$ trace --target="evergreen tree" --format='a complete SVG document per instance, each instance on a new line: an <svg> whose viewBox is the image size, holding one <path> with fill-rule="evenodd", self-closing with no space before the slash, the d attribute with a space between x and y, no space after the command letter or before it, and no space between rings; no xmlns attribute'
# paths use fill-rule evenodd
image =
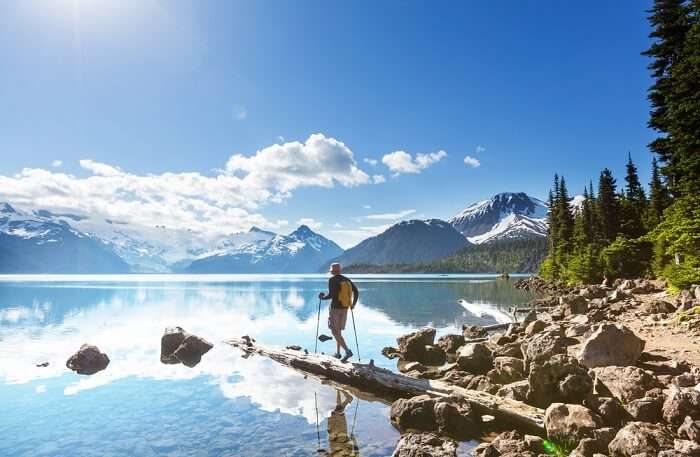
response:
<svg viewBox="0 0 700 457"><path fill-rule="evenodd" d="M574 221L573 215L571 209L571 198L569 198L564 176L562 176L559 181L559 190L556 204L557 208L558 225L559 247L561 253L564 254L571 252L572 248Z"/></svg>
<svg viewBox="0 0 700 457"><path fill-rule="evenodd" d="M602 241L607 244L613 241L616 237L619 231L619 225L620 207L619 198L616 192L616 181L612 175L612 172L606 168L600 174L598 189L598 195L596 205L596 210L597 216L600 226Z"/></svg>
<svg viewBox="0 0 700 457"><path fill-rule="evenodd" d="M647 202L646 195L643 189L638 176L637 169L632 160L629 153L626 168L627 172L625 178L626 184L625 191L620 200L621 204L621 215L620 228L621 232L631 238L636 238L642 236L645 232L645 226L643 222L643 218L646 211Z"/></svg>
<svg viewBox="0 0 700 457"><path fill-rule="evenodd" d="M652 176L649 184L650 192L649 202L647 214L647 225L651 230L658 225L662 218L664 209L669 205L670 195L669 197L668 191L661 178L656 158L654 158L652 162Z"/></svg>
<svg viewBox="0 0 700 457"><path fill-rule="evenodd" d="M654 40L651 46L642 54L653 59L648 68L656 80L649 90L648 97L651 103L652 108L650 113L649 126L663 134L649 145L651 150L657 154L666 163L670 163L674 147L675 138L671 134L671 122L668 111L675 82L672 74L674 68L679 62L685 46L686 37L691 25L689 9L685 0L655 0L653 8L649 12L649 20L653 28L650 37Z"/></svg>

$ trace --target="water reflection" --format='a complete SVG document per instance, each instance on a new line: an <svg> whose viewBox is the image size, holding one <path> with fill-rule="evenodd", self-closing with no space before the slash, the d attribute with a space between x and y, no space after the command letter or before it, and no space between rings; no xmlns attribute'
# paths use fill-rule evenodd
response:
<svg viewBox="0 0 700 457"><path fill-rule="evenodd" d="M337 390L260 357L243 360L238 352L221 342L229 337L249 334L266 343L313 348L318 291L325 286L326 277L297 279L163 282L67 281L0 282L0 400L6 412L0 416L0 429L7 432L0 442L0 455L268 455L309 455L317 451L316 416L318 411L324 448L344 448L340 440L330 440L329 421L342 430ZM380 355L381 347L394 344L396 336L428 323L438 327L440 333L458 331L463 323L494 323L493 316L476 317L456 303L460 297L493 309L525 301L527 297L502 282L490 281L360 278L361 301L355 311L362 359L374 359L377 365L394 369L394 364ZM356 400L343 408L346 421L349 407L360 410L344 444L355 438L362 455L389 455L398 436L389 423L387 405ZM195 368L159 363L160 340L164 327L178 325L216 344ZM64 368L67 357L85 342L97 345L111 357L108 369L89 377L76 375ZM319 350L332 352L332 342L319 345ZM35 366L48 361L48 367ZM24 424L35 424L29 431Z"/></svg>

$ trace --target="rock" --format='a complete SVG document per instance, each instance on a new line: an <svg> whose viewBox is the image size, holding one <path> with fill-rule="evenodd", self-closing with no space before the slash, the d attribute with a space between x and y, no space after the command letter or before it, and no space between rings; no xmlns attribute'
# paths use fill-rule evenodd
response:
<svg viewBox="0 0 700 457"><path fill-rule="evenodd" d="M101 352L97 346L87 344L83 344L77 352L71 356L66 362L66 367L79 374L91 375L103 370L109 365L110 359L105 353Z"/></svg>
<svg viewBox="0 0 700 457"><path fill-rule="evenodd" d="M201 360L202 356L210 350L214 346L211 343L195 335L188 335L179 347L175 351L173 354L182 364L191 368L197 365Z"/></svg>
<svg viewBox="0 0 700 457"><path fill-rule="evenodd" d="M660 290L651 282L647 280L643 279L639 279L634 281L634 285L630 290L631 293L636 294L647 294L659 291Z"/></svg>
<svg viewBox="0 0 700 457"><path fill-rule="evenodd" d="M498 396L524 402L527 398L528 388L529 390L529 384L527 380L523 380L504 385L496 393Z"/></svg>
<svg viewBox="0 0 700 457"><path fill-rule="evenodd" d="M645 315L664 314L668 314L672 313L676 311L676 307L670 303L666 301L660 300L654 300L654 301L643 304L640 310L641 313Z"/></svg>
<svg viewBox="0 0 700 457"><path fill-rule="evenodd" d="M528 312L524 318L521 324L527 327L527 326L534 321L537 320L537 312L533 309Z"/></svg>
<svg viewBox="0 0 700 457"><path fill-rule="evenodd" d="M700 445L692 441L684 440L674 440L674 450L684 457L700 457Z"/></svg>
<svg viewBox="0 0 700 457"><path fill-rule="evenodd" d="M630 422L617 432L615 437L609 444L608 449L611 457L630 457L645 453L650 456L656 456L661 450L673 448L673 437L671 433L661 425L641 422Z"/></svg>
<svg viewBox="0 0 700 457"><path fill-rule="evenodd" d="M690 416L686 416L685 420L679 428L677 432L680 437L700 444L700 420L693 420Z"/></svg>
<svg viewBox="0 0 700 457"><path fill-rule="evenodd" d="M457 355L457 362L460 367L461 368L471 373L477 374L481 374L485 373L492 368L493 361L492 353L484 343L469 343L459 348Z"/></svg>
<svg viewBox="0 0 700 457"><path fill-rule="evenodd" d="M566 343L560 331L548 331L539 333L521 343L521 349L524 356L525 364L527 369L533 363L539 363L551 359L555 354L566 354Z"/></svg>
<svg viewBox="0 0 700 457"><path fill-rule="evenodd" d="M383 348L381 352L385 357L389 359L393 359L401 357L401 354L396 348L389 346Z"/></svg>
<svg viewBox="0 0 700 457"><path fill-rule="evenodd" d="M585 438L592 438L594 430L603 426L603 420L596 414L584 406L559 403L554 403L547 408L545 412L545 428L549 439L559 443L565 443L574 444Z"/></svg>
<svg viewBox="0 0 700 457"><path fill-rule="evenodd" d="M662 421L662 412L663 398L657 397L643 397L645 398L635 399L623 406L633 421L637 421L654 423Z"/></svg>
<svg viewBox="0 0 700 457"><path fill-rule="evenodd" d="M582 296L578 295L567 295L560 298L560 304L565 316L573 315L578 314L585 314L588 310L588 300Z"/></svg>
<svg viewBox="0 0 700 457"><path fill-rule="evenodd" d="M438 366L444 364L446 361L446 354L444 350L438 346L427 345L425 348L425 354L422 361L425 365Z"/></svg>
<svg viewBox="0 0 700 457"><path fill-rule="evenodd" d="M680 387L692 387L696 385L699 379L695 374L691 373L682 373L674 378L674 384Z"/></svg>
<svg viewBox="0 0 700 457"><path fill-rule="evenodd" d="M589 396L593 388L593 381L589 375L587 369L579 364L577 360L565 355L559 354L544 362L532 364L529 371L528 378L529 387L527 397L528 403L544 408L554 402L579 403Z"/></svg>
<svg viewBox="0 0 700 457"><path fill-rule="evenodd" d="M575 338L579 337L584 336L591 331L591 325L582 325L578 324L570 327L566 329L565 336L568 338Z"/></svg>
<svg viewBox="0 0 700 457"><path fill-rule="evenodd" d="M684 420L687 415L694 419L700 419L700 392L694 389L684 388L679 388L672 385L662 407L662 412L664 420L674 425L680 425Z"/></svg>
<svg viewBox="0 0 700 457"><path fill-rule="evenodd" d="M606 297L608 288L598 285L590 285L590 286L583 288L579 290L579 295L587 299L601 298Z"/></svg>
<svg viewBox="0 0 700 457"><path fill-rule="evenodd" d="M630 366L624 367L616 366L594 367L596 391L604 395L609 392L619 400L625 403L644 397L647 391L659 386L659 382L656 377L639 368Z"/></svg>
<svg viewBox="0 0 700 457"><path fill-rule="evenodd" d="M523 354L521 348L521 343L517 341L515 342L506 344L506 345L496 347L493 351L493 357L512 357L520 359L523 359Z"/></svg>
<svg viewBox="0 0 700 457"><path fill-rule="evenodd" d="M547 327L547 323L541 320L534 320L528 324L525 330L525 336L532 336L542 331Z"/></svg>
<svg viewBox="0 0 700 457"><path fill-rule="evenodd" d="M442 336L438 340L437 345L446 353L455 353L460 346L464 345L465 341L464 336L455 334L450 334Z"/></svg>
<svg viewBox="0 0 700 457"><path fill-rule="evenodd" d="M181 363L189 367L194 367L200 362L203 355L211 349L213 345L200 337L190 334L180 327L167 327L161 339L161 362L165 364L174 364Z"/></svg>
<svg viewBox="0 0 700 457"><path fill-rule="evenodd" d="M512 357L497 357L493 359L493 364L494 368L488 372L488 376L494 383L501 384L507 384L524 379L525 377L523 360Z"/></svg>
<svg viewBox="0 0 700 457"><path fill-rule="evenodd" d="M434 433L408 433L401 436L393 453L391 457L457 457L457 443L453 440L441 437Z"/></svg>
<svg viewBox="0 0 700 457"><path fill-rule="evenodd" d="M427 327L397 338L398 349L401 354L403 359L409 361L423 361L426 355L426 346L433 346L436 333L436 329L431 327Z"/></svg>
<svg viewBox="0 0 700 457"><path fill-rule="evenodd" d="M436 432L449 435L458 439L466 439L473 436L477 433L480 420L469 404L452 397L441 398L436 400L427 395L421 395L412 398L396 400L392 405L390 411L391 422L401 432L413 431Z"/></svg>
<svg viewBox="0 0 700 457"><path fill-rule="evenodd" d="M615 289L607 298L609 303L615 303L631 298L631 295L623 290L619 289Z"/></svg>
<svg viewBox="0 0 700 457"><path fill-rule="evenodd" d="M482 391L495 394L498 390L500 386L495 384L491 381L489 377L482 375L478 375L473 377L469 383L466 388L472 390Z"/></svg>
<svg viewBox="0 0 700 457"><path fill-rule="evenodd" d="M585 366L590 368L614 365L621 366L634 365L640 357L645 345L645 341L636 336L631 330L620 324L600 324L591 336L584 342L578 355L579 361Z"/></svg>
<svg viewBox="0 0 700 457"><path fill-rule="evenodd" d="M619 401L615 398L603 397L598 397L596 401L591 401L591 406L596 413L602 418L605 425L617 427L621 426L625 422L627 422L628 414Z"/></svg>
<svg viewBox="0 0 700 457"><path fill-rule="evenodd" d="M483 327L479 326L463 326L463 335L465 339L484 338L488 336L488 332Z"/></svg>
<svg viewBox="0 0 700 457"><path fill-rule="evenodd" d="M503 456L514 457L537 456L545 453L544 446L544 442L541 438L530 435L524 435L519 432L515 431L504 432L499 435L490 443L483 443L474 450L474 455L480 457Z"/></svg>

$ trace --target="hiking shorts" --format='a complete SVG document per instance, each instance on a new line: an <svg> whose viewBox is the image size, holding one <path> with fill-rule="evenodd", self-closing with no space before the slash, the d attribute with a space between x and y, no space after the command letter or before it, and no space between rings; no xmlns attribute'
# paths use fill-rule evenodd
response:
<svg viewBox="0 0 700 457"><path fill-rule="evenodd" d="M334 330L344 330L346 325L348 310L347 308L330 308L328 321L328 325L329 329Z"/></svg>

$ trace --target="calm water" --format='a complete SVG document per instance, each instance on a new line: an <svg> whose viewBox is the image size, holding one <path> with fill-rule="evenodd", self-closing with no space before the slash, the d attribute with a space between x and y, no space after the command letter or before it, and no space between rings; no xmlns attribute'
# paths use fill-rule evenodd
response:
<svg viewBox="0 0 700 457"><path fill-rule="evenodd" d="M221 342L228 337L250 334L260 342L282 345L296 344L313 349L319 291L327 285L325 276L178 276L22 277L0 276L0 456L318 456L317 449L337 450L345 446L333 438L347 428L362 456L390 456L399 435L388 421L388 405L355 399L261 357L243 358L237 350ZM353 277L362 294L355 312L362 360L373 358L378 365L395 370L395 363L380 356L381 347L395 344L395 337L421 326L434 325L441 334L459 331L462 324L491 324L505 317L502 310L531 298L506 282L481 276L369 275ZM164 327L178 325L216 344L197 367L159 363L160 340ZM109 368L93 376L78 376L65 368L65 360L85 342L96 344L112 358ZM318 343L321 351L334 352L335 342ZM330 333L325 327L326 307L321 316L321 332ZM331 414L338 404L344 407L344 414ZM466 453L475 443L463 443L460 450ZM355 345L349 321L348 343ZM456 300L464 299L472 305L463 307ZM41 362L49 362L48 368L35 367Z"/></svg>

